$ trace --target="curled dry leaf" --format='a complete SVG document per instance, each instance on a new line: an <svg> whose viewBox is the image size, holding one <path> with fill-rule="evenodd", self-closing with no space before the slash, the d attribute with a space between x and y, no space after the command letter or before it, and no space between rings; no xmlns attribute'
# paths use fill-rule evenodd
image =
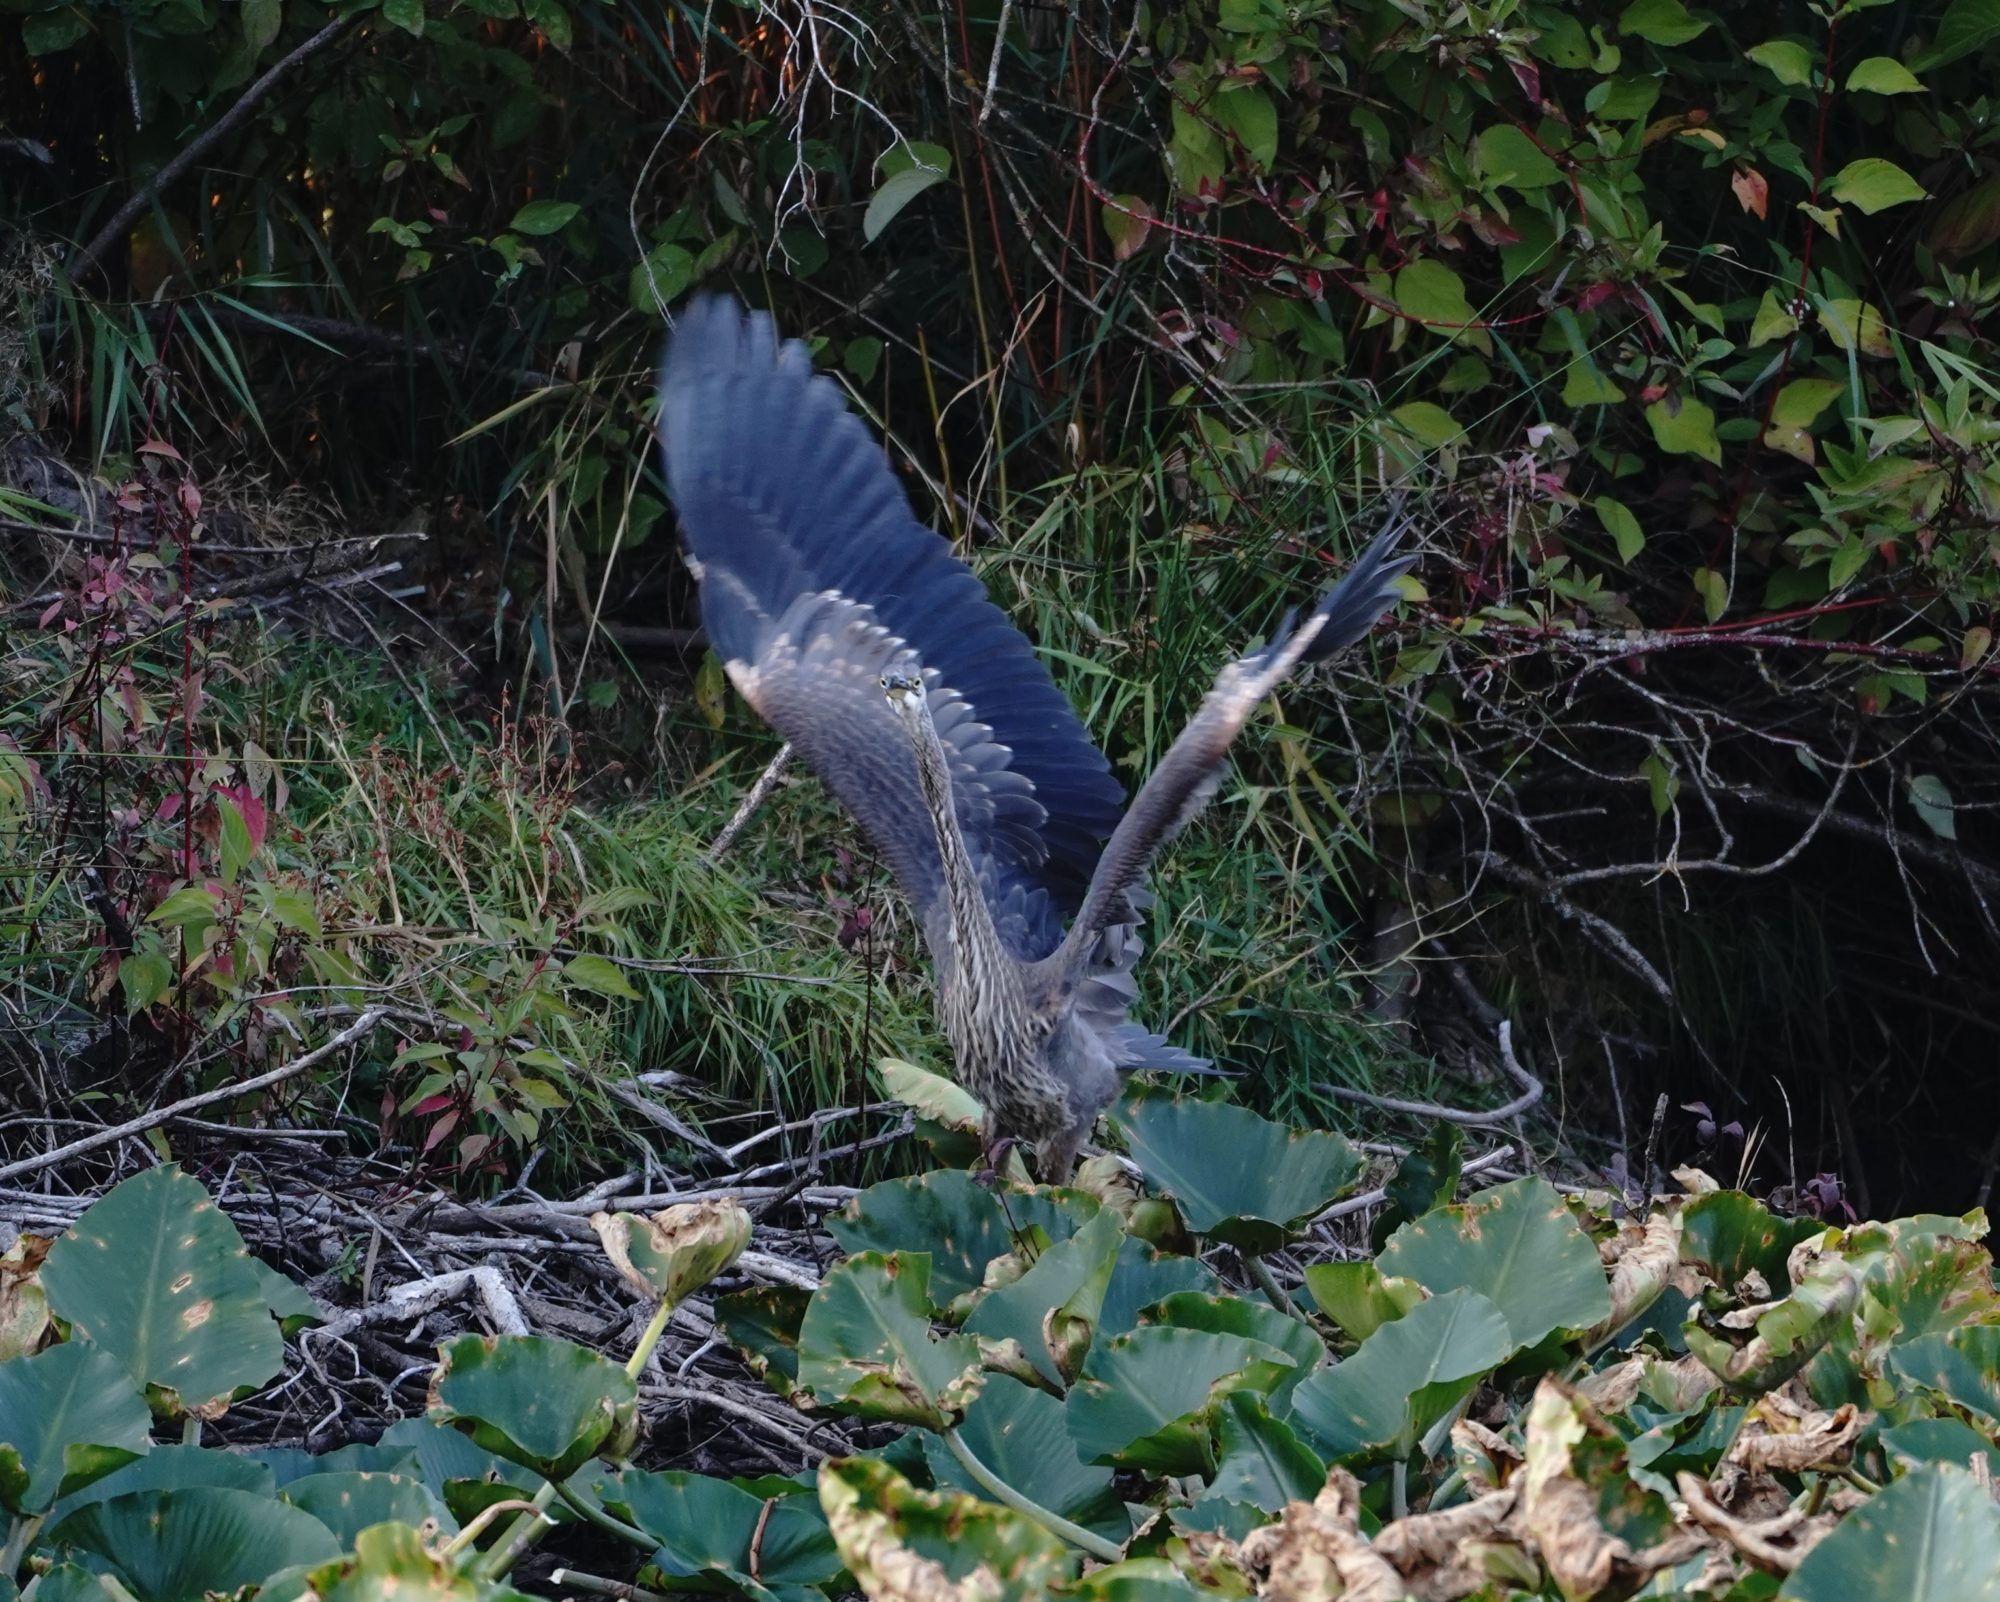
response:
<svg viewBox="0 0 2000 1602"><path fill-rule="evenodd" d="M1555 1381L1543 1378L1530 1406L1527 1430L1527 1462L1522 1484L1520 1529L1531 1539L1565 1596L1592 1597L1609 1587L1615 1575L1630 1568L1633 1550L1628 1542L1606 1530L1599 1518L1597 1493L1573 1472L1570 1452L1586 1438L1591 1428L1575 1398Z"/></svg>
<svg viewBox="0 0 2000 1602"><path fill-rule="evenodd" d="M1318 1602L1334 1596L1345 1602L1405 1602L1412 1596L1394 1567L1361 1536L1355 1516L1359 1503L1359 1484L1345 1470L1335 1469L1314 1503L1288 1503L1277 1523L1253 1531L1240 1545L1243 1567L1261 1578L1257 1596L1272 1602Z"/></svg>
<svg viewBox="0 0 2000 1602"><path fill-rule="evenodd" d="M1768 1519L1741 1519L1716 1500L1705 1480L1685 1470L1675 1480L1690 1519L1759 1569L1771 1574L1786 1575L1836 1526L1837 1518L1828 1512L1810 1516L1801 1508L1790 1508Z"/></svg>
<svg viewBox="0 0 2000 1602"><path fill-rule="evenodd" d="M1689 1354L1669 1361L1649 1360L1648 1395L1657 1405L1670 1412L1691 1412L1708 1396L1721 1388L1721 1381L1713 1371L1697 1357Z"/></svg>
<svg viewBox="0 0 2000 1602"><path fill-rule="evenodd" d="M1642 1224L1628 1221L1613 1239L1600 1245L1600 1255L1610 1273L1611 1312L1608 1317L1586 1335L1587 1343L1594 1345L1623 1327L1655 1301L1669 1282L1679 1264L1682 1224L1679 1211L1660 1209Z"/></svg>
<svg viewBox="0 0 2000 1602"><path fill-rule="evenodd" d="M1648 1371L1649 1361L1641 1357L1634 1357L1587 1376L1579 1383L1578 1390L1600 1413L1611 1415L1624 1412L1638 1396Z"/></svg>
<svg viewBox="0 0 2000 1602"><path fill-rule="evenodd" d="M1508 1484L1524 1459L1519 1447L1487 1426L1466 1417L1453 1424L1450 1434L1455 1464L1469 1487L1475 1491L1490 1491Z"/></svg>
<svg viewBox="0 0 2000 1602"><path fill-rule="evenodd" d="M1844 1461L1853 1443L1871 1416L1846 1403L1831 1413L1800 1404L1784 1392L1772 1392L1758 1401L1727 1457L1747 1470L1794 1474Z"/></svg>
<svg viewBox="0 0 2000 1602"><path fill-rule="evenodd" d="M52 1243L49 1238L23 1232L0 1259L0 1359L32 1354L38 1349L51 1323L47 1298L39 1282L39 1271Z"/></svg>
<svg viewBox="0 0 2000 1602"><path fill-rule="evenodd" d="M590 1221L614 1266L625 1279L646 1296L676 1304L705 1286L730 1266L750 1243L752 1225L748 1214L732 1200L679 1204L648 1217L632 1213L595 1213Z"/></svg>
<svg viewBox="0 0 2000 1602"><path fill-rule="evenodd" d="M1427 1602L1451 1602L1477 1592L1491 1577L1485 1558L1492 1544L1505 1538L1503 1531L1519 1506L1516 1490L1499 1490L1437 1512L1414 1514L1384 1526L1374 1541L1374 1550L1398 1571L1413 1594Z"/></svg>

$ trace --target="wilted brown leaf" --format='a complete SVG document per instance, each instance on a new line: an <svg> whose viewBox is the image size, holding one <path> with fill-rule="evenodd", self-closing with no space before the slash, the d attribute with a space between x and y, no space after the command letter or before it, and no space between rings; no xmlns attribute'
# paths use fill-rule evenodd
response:
<svg viewBox="0 0 2000 1602"><path fill-rule="evenodd" d="M1771 1574L1787 1574L1836 1526L1837 1518L1831 1514L1808 1515L1802 1508L1790 1508L1772 1518L1753 1520L1739 1518L1717 1501L1706 1482L1694 1474L1682 1472L1675 1479L1691 1520L1713 1534L1756 1567Z"/></svg>
<svg viewBox="0 0 2000 1602"><path fill-rule="evenodd" d="M1732 172L1731 187L1744 211L1753 214L1761 220L1766 218L1768 203L1768 184L1762 174L1753 168L1744 167Z"/></svg>
<svg viewBox="0 0 2000 1602"><path fill-rule="evenodd" d="M1768 1394L1757 1402L1727 1457L1747 1470L1794 1474L1844 1461L1852 1444L1870 1417L1848 1403L1831 1413L1803 1405L1782 1391Z"/></svg>
<svg viewBox="0 0 2000 1602"><path fill-rule="evenodd" d="M1240 1545L1244 1568L1262 1578L1256 1595L1271 1602L1321 1602L1337 1597L1343 1602L1408 1602L1410 1595L1396 1569L1363 1538L1354 1517L1359 1503L1359 1484L1343 1470L1335 1469L1314 1503L1291 1502L1276 1522L1252 1532Z"/></svg>
<svg viewBox="0 0 2000 1602"><path fill-rule="evenodd" d="M1436 1512L1414 1514L1384 1526L1375 1539L1374 1550L1400 1573L1413 1594L1424 1602L1454 1602L1479 1590L1490 1579L1485 1548L1497 1539L1518 1506L1518 1493L1508 1488Z"/></svg>

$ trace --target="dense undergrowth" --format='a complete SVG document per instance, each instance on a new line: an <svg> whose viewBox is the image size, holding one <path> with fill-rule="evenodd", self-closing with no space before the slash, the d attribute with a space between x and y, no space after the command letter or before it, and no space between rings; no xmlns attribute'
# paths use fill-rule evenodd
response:
<svg viewBox="0 0 2000 1602"><path fill-rule="evenodd" d="M1362 1157L1339 1136L1289 1131L1241 1109L1141 1097L1113 1115L1138 1174L1100 1158L1068 1189L981 1185L948 1168L862 1190L828 1223L845 1254L811 1289L753 1283L712 1300L714 1321L790 1406L899 1427L882 1447L831 1457L808 1474L728 1480L645 1465L636 1386L675 1311L731 1268L753 1237L750 1216L728 1200L592 1218L605 1253L654 1313L625 1362L557 1337L467 1334L440 1345L427 1416L337 1452L225 1451L201 1439L330 1314L254 1258L197 1182L165 1166L123 1182L54 1243L25 1235L7 1260L0 1410L0 1499L10 1516L0 1587L46 1598L167 1602L253 1587L258 1598L510 1597L509 1572L545 1535L596 1560L547 1577L556 1592L648 1597L697 1591L793 1602L863 1592L884 1602L1234 1597L1513 1602L1681 1596L1744 1602L1965 1602L2000 1592L1995 1295L1983 1213L1836 1228L1780 1216L1688 1169L1685 1194L1631 1211L1604 1193L1564 1197L1540 1178L1518 1179L1459 1203L1456 1143L1436 1140L1393 1181L1375 1260L1308 1261L1288 1294L1264 1259L1290 1254L1360 1176ZM905 1067L896 1082L955 1143L970 1142L978 1113L955 1087ZM1215 1271L1234 1262L1264 1287L1246 1294Z"/></svg>

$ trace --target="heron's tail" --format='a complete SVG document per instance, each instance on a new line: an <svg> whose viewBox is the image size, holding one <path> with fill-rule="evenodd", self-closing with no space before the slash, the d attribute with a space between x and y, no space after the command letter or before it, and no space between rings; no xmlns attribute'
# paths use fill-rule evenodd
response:
<svg viewBox="0 0 2000 1602"><path fill-rule="evenodd" d="M1415 554L1396 556L1394 552L1415 519L1404 510L1404 497L1399 493L1390 499L1387 519L1383 527L1339 581L1323 594L1314 613L1325 620L1303 655L1302 661L1320 661L1352 644L1367 634L1377 620L1401 597L1396 581L1418 561Z"/></svg>

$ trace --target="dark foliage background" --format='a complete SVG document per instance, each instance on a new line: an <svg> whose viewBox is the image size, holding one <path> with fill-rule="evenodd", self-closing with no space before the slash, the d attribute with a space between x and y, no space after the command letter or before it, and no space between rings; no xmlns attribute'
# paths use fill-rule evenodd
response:
<svg viewBox="0 0 2000 1602"><path fill-rule="evenodd" d="M1431 512L1426 595L1376 661L1293 693L1243 757L1243 784L1166 871L1149 982L1183 1038L1250 1071L1250 1093L1283 1112L1370 1077L1387 1020L1413 1017L1445 1067L1490 1077L1491 1030L1468 994L1509 1014L1590 1154L1642 1144L1657 1092L1752 1126L1748 1164L1769 1184L1835 1171L1863 1211L1983 1200L1995 1163L2000 768L1994 739L2000 161L1990 89L2000 57L1996 0L1828 6L1297 4L704 4L0 0L0 141L12 319L0 357L24 657L9 673L10 973L34 1018L124 1011L212 1074L240 1069L277 1002L240 975L304 961L327 987L414 982L409 948L368 931L421 879L488 962L474 997L426 992L491 1048L483 1069L382 1063L388 1105L506 1141L588 1091L567 1071L598 1052L767 1093L775 1054L828 1094L885 1027L901 1051L921 1032L834 944L859 907L895 953L894 909L801 788L725 892L679 871L771 750L682 633L693 621L644 422L666 312L692 284L728 284L810 337L886 432L919 503L966 545L1134 778L1156 758L1226 651L1321 580L1387 482L1414 480ZM454 740L415 681L337 659L309 696L293 649L254 670L186 602L194 521L261 531L425 529L418 610L453 643L412 670L507 782L453 755L430 866L388 866L352 798L373 785L378 839ZM838 997L653 975L645 991L567 956L590 930L626 958L774 949ZM555 843L575 784L595 806L651 807L657 854L593 857L589 908L560 888L583 860ZM101 507L112 545L45 543L63 462L126 492ZM234 790L269 804L271 770L329 786L292 841L246 824ZM533 823L547 856L529 887L465 820L476 798L498 843ZM261 958L244 930L242 874L287 901ZM221 893L203 889L231 838L226 801L254 839ZM315 739L316 697L340 702L346 769ZM189 974L187 933L244 957ZM1674 1113L1669 1152L1700 1143L1699 1119ZM551 1069L506 1044L532 1022Z"/></svg>

